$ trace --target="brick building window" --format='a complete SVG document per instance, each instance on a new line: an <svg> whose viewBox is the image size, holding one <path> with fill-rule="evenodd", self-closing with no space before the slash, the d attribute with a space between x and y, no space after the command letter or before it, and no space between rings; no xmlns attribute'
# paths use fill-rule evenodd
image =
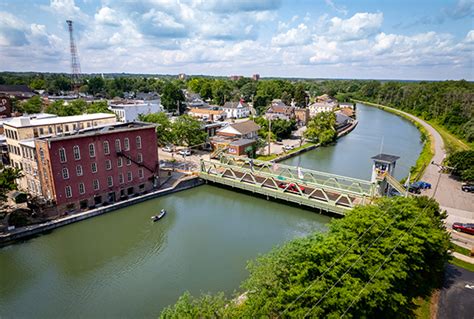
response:
<svg viewBox="0 0 474 319"><path fill-rule="evenodd" d="M138 171L138 175L141 180L144 176L144 172L143 168L140 168Z"/></svg>
<svg viewBox="0 0 474 319"><path fill-rule="evenodd" d="M93 181L93 189L95 190L99 190L99 181L100 180L96 179L94 180Z"/></svg>
<svg viewBox="0 0 474 319"><path fill-rule="evenodd" d="M121 144L120 139L116 139L115 142L115 148L116 152L120 152L121 150Z"/></svg>
<svg viewBox="0 0 474 319"><path fill-rule="evenodd" d="M76 160L80 160L80 150L78 145L75 145L73 148L74 159Z"/></svg>
<svg viewBox="0 0 474 319"><path fill-rule="evenodd" d="M70 186L66 186L65 188L65 192L66 198L71 198L72 196L72 190Z"/></svg>
<svg viewBox="0 0 474 319"><path fill-rule="evenodd" d="M44 163L45 158L44 153L44 152L43 148L39 148L41 149L39 150L41 162Z"/></svg>
<svg viewBox="0 0 474 319"><path fill-rule="evenodd" d="M109 155L110 153L110 148L109 143L108 141L104 141L103 144L104 153L105 155Z"/></svg>
<svg viewBox="0 0 474 319"><path fill-rule="evenodd" d="M106 160L105 164L106 162L106 170L110 170L112 169L112 165L111 160Z"/></svg>
<svg viewBox="0 0 474 319"><path fill-rule="evenodd" d="M69 179L69 172L67 168L63 168L62 171L63 180L64 179Z"/></svg>
<svg viewBox="0 0 474 319"><path fill-rule="evenodd" d="M79 183L79 192L80 194L84 194L85 192L85 187L84 183Z"/></svg>
<svg viewBox="0 0 474 319"><path fill-rule="evenodd" d="M142 136L137 136L136 139L136 145L137 149L141 149L142 148L141 137Z"/></svg>
<svg viewBox="0 0 474 319"><path fill-rule="evenodd" d="M128 157L126 160L126 165L129 166L131 165L131 161Z"/></svg>
<svg viewBox="0 0 474 319"><path fill-rule="evenodd" d="M92 173L97 173L97 165L94 161L92 164L91 162L91 169Z"/></svg>
<svg viewBox="0 0 474 319"><path fill-rule="evenodd" d="M123 160L120 156L117 160L117 165L118 167L122 167L123 165Z"/></svg>
<svg viewBox="0 0 474 319"><path fill-rule="evenodd" d="M66 156L66 152L64 148L60 148L59 151L60 162L63 163L65 163L67 160Z"/></svg>
<svg viewBox="0 0 474 319"><path fill-rule="evenodd" d="M137 156L137 161L138 163L142 163L143 162L143 158L142 153L138 153Z"/></svg>
<svg viewBox="0 0 474 319"><path fill-rule="evenodd" d="M83 174L83 172L82 165L77 165L76 168L76 175L78 176L82 176Z"/></svg>
<svg viewBox="0 0 474 319"><path fill-rule="evenodd" d="M123 184L124 182L124 177L122 173L120 173L119 176L119 184Z"/></svg>
<svg viewBox="0 0 474 319"><path fill-rule="evenodd" d="M127 179L129 182L133 180L133 176L131 171L128 171L127 174Z"/></svg>
<svg viewBox="0 0 474 319"><path fill-rule="evenodd" d="M130 147L129 138L125 138L124 141L124 149L125 151L129 151L130 149Z"/></svg>
<svg viewBox="0 0 474 319"><path fill-rule="evenodd" d="M107 183L109 187L112 187L113 185L113 178L112 176L108 176L107 179Z"/></svg>
<svg viewBox="0 0 474 319"><path fill-rule="evenodd" d="M89 153L90 157L95 157L95 147L93 143L90 143L89 146Z"/></svg>

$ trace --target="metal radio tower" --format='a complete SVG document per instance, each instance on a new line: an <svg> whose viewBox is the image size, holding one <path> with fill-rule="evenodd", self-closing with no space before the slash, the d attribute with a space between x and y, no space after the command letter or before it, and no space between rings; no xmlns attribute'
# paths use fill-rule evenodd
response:
<svg viewBox="0 0 474 319"><path fill-rule="evenodd" d="M73 21L69 20L67 20L68 27L70 39L70 43L71 63L71 75L73 87L76 92L78 88L80 83L80 79L81 71L78 54L73 35Z"/></svg>

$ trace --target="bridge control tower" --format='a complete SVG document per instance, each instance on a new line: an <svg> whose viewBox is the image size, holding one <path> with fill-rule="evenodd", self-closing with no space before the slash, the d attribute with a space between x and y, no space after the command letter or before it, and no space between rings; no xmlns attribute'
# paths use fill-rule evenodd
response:
<svg viewBox="0 0 474 319"><path fill-rule="evenodd" d="M372 170L372 175L371 182L378 183L380 195L386 195L390 192L391 188L395 188L399 192L401 191L399 183L395 180L394 175L395 170L396 162L400 157L392 155L382 153L372 157L374 162Z"/></svg>

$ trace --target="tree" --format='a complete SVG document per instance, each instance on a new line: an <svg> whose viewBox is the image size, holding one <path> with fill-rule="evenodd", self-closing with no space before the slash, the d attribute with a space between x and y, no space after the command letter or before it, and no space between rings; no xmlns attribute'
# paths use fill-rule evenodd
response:
<svg viewBox="0 0 474 319"><path fill-rule="evenodd" d="M88 91L90 94L95 95L104 91L105 89L105 83L102 77L93 77L87 81Z"/></svg>
<svg viewBox="0 0 474 319"><path fill-rule="evenodd" d="M78 99L80 100L75 100L71 101L66 104L63 100L58 100L52 103L46 108L46 112L51 114L55 114L59 116L66 116L79 115L84 113L88 106L86 101Z"/></svg>
<svg viewBox="0 0 474 319"><path fill-rule="evenodd" d="M227 80L215 80L212 85L213 102L216 104L220 105L224 105L225 102L230 100L231 98L231 92L232 90Z"/></svg>
<svg viewBox="0 0 474 319"><path fill-rule="evenodd" d="M466 151L461 151L453 153L447 157L447 162L448 166L453 167L451 173L456 176L460 176L463 181L474 181L474 150L468 150Z"/></svg>
<svg viewBox="0 0 474 319"><path fill-rule="evenodd" d="M7 167L0 171L0 203L4 201L6 197L6 193L9 191L18 189L17 188L17 184L16 186L15 180L22 177L23 175L20 169L16 168Z"/></svg>
<svg viewBox="0 0 474 319"><path fill-rule="evenodd" d="M201 122L195 119L188 115L183 115L178 117L176 121L172 124L172 127L175 138L176 144L186 146L193 146L201 144L205 142L207 138L207 133L203 130Z"/></svg>
<svg viewBox="0 0 474 319"><path fill-rule="evenodd" d="M306 103L306 99L307 97L304 85L301 82L297 84L295 88L294 99L297 106L303 108L307 106Z"/></svg>
<svg viewBox="0 0 474 319"><path fill-rule="evenodd" d="M256 93L257 87L257 83L253 81L251 82L249 82L241 87L240 91L243 99L246 101L251 101L253 97Z"/></svg>
<svg viewBox="0 0 474 319"><path fill-rule="evenodd" d="M164 108L170 112L177 112L179 116L184 111L186 107L184 103L185 99L184 95L181 89L171 81L165 84L163 88L161 99L161 103L164 107Z"/></svg>
<svg viewBox="0 0 474 319"><path fill-rule="evenodd" d="M90 104L88 104L86 108L85 113L89 114L96 113L113 113L108 107L108 105L106 101L101 101L97 102L94 102Z"/></svg>
<svg viewBox="0 0 474 319"><path fill-rule="evenodd" d="M168 117L165 113L161 112L160 113L156 113L144 115L139 115L139 120L145 122L149 122L157 124L156 128L157 140L159 146L164 146L170 144L175 144L175 137L172 125Z"/></svg>
<svg viewBox="0 0 474 319"><path fill-rule="evenodd" d="M246 291L246 300L238 303L233 300L223 299L222 295L211 296L205 295L199 298L191 298L188 294L182 297L175 306L166 308L161 318L174 318L205 315L211 313L217 317L244 318L273 318L277 317L294 318L339 318L343 316L350 318L413 318L415 309L414 298L430 296L433 290L442 284L445 265L449 259L450 240L443 224L446 214L441 212L438 203L426 197L412 197L382 198L374 204L353 208L344 218L332 220L327 233L315 233L307 237L294 240L248 264L250 276L242 285L242 290Z"/></svg>
<svg viewBox="0 0 474 319"><path fill-rule="evenodd" d="M334 141L337 137L337 133L335 128L336 120L336 115L332 112L320 112L308 122L307 129L304 133L304 136L309 139L314 141L318 141L321 145L325 145Z"/></svg>
<svg viewBox="0 0 474 319"><path fill-rule="evenodd" d="M37 90L46 89L46 83L44 79L40 78L36 78L30 83L29 87L34 90Z"/></svg>
<svg viewBox="0 0 474 319"><path fill-rule="evenodd" d="M23 113L31 114L40 113L42 110L42 101L40 97L41 96L34 96L22 104L19 104L20 111L25 112Z"/></svg>

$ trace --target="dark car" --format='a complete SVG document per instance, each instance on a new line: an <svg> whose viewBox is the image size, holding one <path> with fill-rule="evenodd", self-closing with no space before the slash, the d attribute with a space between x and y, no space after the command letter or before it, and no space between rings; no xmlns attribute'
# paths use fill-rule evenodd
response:
<svg viewBox="0 0 474 319"><path fill-rule="evenodd" d="M416 185L413 184L409 186L408 190L410 193L419 194L421 193L421 187L420 187Z"/></svg>
<svg viewBox="0 0 474 319"><path fill-rule="evenodd" d="M298 193L298 188L297 188L295 183L281 183L277 186L279 186L279 188L286 189L288 191ZM303 186L299 185L298 186L303 193L305 189Z"/></svg>
<svg viewBox="0 0 474 319"><path fill-rule="evenodd" d="M413 182L412 186L419 187L421 189L431 189L431 184L427 182L421 181L419 181L414 183Z"/></svg>
<svg viewBox="0 0 474 319"><path fill-rule="evenodd" d="M462 223L455 222L452 226L453 230L459 231L460 232L464 232L469 234L474 235L474 224L472 223Z"/></svg>
<svg viewBox="0 0 474 319"><path fill-rule="evenodd" d="M461 191L468 192L474 192L474 185L472 184L464 184L465 185L462 185L461 189L463 190Z"/></svg>

